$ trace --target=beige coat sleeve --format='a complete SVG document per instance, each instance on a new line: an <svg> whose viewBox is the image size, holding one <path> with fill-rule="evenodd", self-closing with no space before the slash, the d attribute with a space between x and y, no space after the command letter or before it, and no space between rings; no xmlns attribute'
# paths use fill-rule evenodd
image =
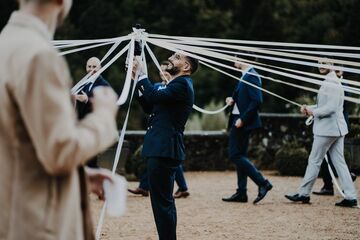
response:
<svg viewBox="0 0 360 240"><path fill-rule="evenodd" d="M86 118L81 121L77 120L74 108L71 102L69 87L70 81L70 75L66 64L64 60L58 56L56 52L50 50L36 55L32 61L27 72L24 73L27 79L20 81L15 90L15 97L25 125L35 148L38 158L48 173L53 175L66 174L70 172L75 168L83 164L89 159L113 144L117 138L116 123L114 118L110 112L102 110L89 114Z"/></svg>

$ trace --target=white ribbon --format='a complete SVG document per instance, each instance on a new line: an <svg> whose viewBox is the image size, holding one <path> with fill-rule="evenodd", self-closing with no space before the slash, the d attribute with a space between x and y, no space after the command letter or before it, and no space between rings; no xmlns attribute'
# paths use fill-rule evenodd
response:
<svg viewBox="0 0 360 240"><path fill-rule="evenodd" d="M122 41L127 40L131 38L132 34L130 34L126 36L112 38L100 39L94 39L88 40L90 39L84 40L56 40L52 41L53 45L58 48L71 47L83 45L90 44L102 43L107 42Z"/></svg>
<svg viewBox="0 0 360 240"><path fill-rule="evenodd" d="M159 46L163 46L165 45L169 46L189 52L197 53L202 55L232 62L234 63L237 62L237 58L225 54L217 53L206 50L199 48L189 46L177 45L169 43L158 41L153 42L153 40L147 40L150 42ZM262 67L255 63L250 61L243 61L246 62L251 62L253 66L257 69L272 73L279 75L306 82L316 84L321 86L326 85L333 88L338 88L338 85L330 82L325 82L293 74L286 73L281 71L273 70L268 68ZM217 65L221 66L237 71L242 72L237 68L222 64L216 63ZM343 90L350 92L360 94L359 89L354 90L346 88ZM271 80L272 79L261 75L263 78ZM350 82L359 85L359 83L354 81ZM346 82L349 83L349 81Z"/></svg>
<svg viewBox="0 0 360 240"><path fill-rule="evenodd" d="M305 72L297 70L287 68L279 67L273 65L265 64L257 62L246 60L241 60L248 63L252 64L256 69L258 65L259 66L264 66L269 68L269 67L277 69L284 71L288 71L291 72L308 76L320 78L325 79L327 75L322 75L318 74ZM343 90L351 93L360 94L360 88L356 88L348 86L341 86L345 89ZM360 82L344 79L342 77L341 82L353 85L360 86ZM265 79L269 79L274 81L284 83L282 84L287 84L287 82L286 82L268 77L264 76L260 76ZM312 83L320 85L324 85L323 81L313 80L316 82L310 82ZM229 59L234 59L234 57L229 57ZM307 80L308 83L311 80ZM252 56L257 56L255 55L254 55Z"/></svg>
<svg viewBox="0 0 360 240"><path fill-rule="evenodd" d="M226 68L239 72L243 72L243 71L234 67L211 60L185 51L181 49L176 45L152 39L148 39L148 43L149 42L155 45L168 49L172 51L178 51L184 54L198 59L202 61ZM317 80L310 79L305 77L295 75L269 69L257 66L258 69L274 73L278 73L280 75L305 81L312 83L314 81L319 84L328 86L334 88L338 88L339 86L333 83L325 82ZM190 49L194 52L198 52L203 55L214 57L224 60L231 61L235 62L235 60L231 60L225 55L227 57L219 56L215 56L215 54L212 54L205 51L205 52L198 49L191 49L191 47L187 47L186 49ZM298 88L306 90L311 89L309 88L298 85L289 83L285 83L285 82L280 80L276 80L276 82L282 83ZM343 98L348 101L356 103L360 103L360 99L356 98L347 97ZM273 81L274 79L262 75L251 73L247 73L251 75L255 75L263 78L268 79ZM354 91L355 93L359 92L357 90L343 89L349 91ZM318 89L313 89L312 92L318 92Z"/></svg>
<svg viewBox="0 0 360 240"><path fill-rule="evenodd" d="M103 63L116 49L123 41L124 40L117 40L113 45L103 57L101 60L101 63Z"/></svg>
<svg viewBox="0 0 360 240"><path fill-rule="evenodd" d="M349 53L339 52L333 52L317 51L313 50L313 51L300 50L286 49L272 48L268 50L279 51L287 52L300 53L316 55L319 55L337 57L354 58L358 59L360 58L360 54Z"/></svg>
<svg viewBox="0 0 360 240"><path fill-rule="evenodd" d="M168 44L163 42L159 43L155 41L149 39L148 42L150 42L154 44L170 50L172 51L179 52L188 56L198 59L202 61L202 64L207 65L203 63L205 62L210 63L219 66L234 70L239 72L243 72L242 70L211 60L199 56L194 54L189 53L175 47L174 48L172 44ZM301 105L290 100L280 96L262 88L258 88L272 95L292 103L300 107L301 107ZM221 70L212 66L210 67L224 74L232 77L238 80L238 77L236 77ZM360 99L355 98L345 97L344 99L351 102L360 103ZM309 90L309 88L289 83L285 83L288 85L302 89L307 90ZM274 79L270 78L257 74L249 72L248 74L262 77L270 80ZM319 90L317 90L313 89L312 91L318 93ZM251 84L247 82L246 82L243 82L249 85ZM282 82L284 82L280 80L276 81ZM254 87L257 88L256 84Z"/></svg>
<svg viewBox="0 0 360 240"><path fill-rule="evenodd" d="M343 196L345 199L345 193L344 195L343 191L339 185L333 172L329 162L328 159L327 155L325 153L325 159L327 163L329 172L334 183L337 189L341 196Z"/></svg>
<svg viewBox="0 0 360 240"><path fill-rule="evenodd" d="M229 107L229 105L225 105L225 106L217 110L212 110L214 111L208 110L206 110L199 107L195 105L193 105L193 109L197 111L202 113L211 115L216 114L217 114L224 111L225 109Z"/></svg>
<svg viewBox="0 0 360 240"><path fill-rule="evenodd" d="M309 48L328 49L343 50L347 50L360 51L360 47L345 46L331 45L309 44L293 43L280 42L262 41L253 41L243 40L227 39L209 38L195 37L173 36L169 36L157 34L149 34L149 37L160 38L171 39L192 40L198 40L208 42L234 43L237 44L258 45L272 46L289 47Z"/></svg>
<svg viewBox="0 0 360 240"><path fill-rule="evenodd" d="M145 43L145 46L154 63L158 69L160 73L161 74L162 74L165 79L168 80L161 69L160 65L158 61L150 47L149 47L147 43ZM220 109L213 111L206 110L199 107L194 104L192 107L193 107L193 109L199 112L206 114L217 114L225 110L229 105L226 105Z"/></svg>
<svg viewBox="0 0 360 240"><path fill-rule="evenodd" d="M62 56L73 53L82 51L90 49L99 47L115 43L113 42L108 42L104 43L96 44L84 47L73 49L65 51L59 53L60 56Z"/></svg>
<svg viewBox="0 0 360 240"><path fill-rule="evenodd" d="M117 102L118 105L121 105L125 103L128 97L129 92L131 84L132 78L131 80L132 74L134 54L135 40L136 39L132 38L130 43L130 47L129 51L130 51L129 59L129 63L128 67L125 81L123 89L121 94Z"/></svg>
<svg viewBox="0 0 360 240"><path fill-rule="evenodd" d="M310 62L294 60L291 60L283 58L277 58L265 56L254 54L250 54L234 51L229 51L216 49L206 48L199 48L206 50L214 52L219 52L226 53L234 55L249 56L259 58L276 61L282 62L289 63L297 64L305 66L317 67L317 68L322 66L322 64ZM273 65L267 64L263 64L256 62L250 61L243 59L241 60L245 62L250 62L254 65L258 64L259 65L268 66L279 69L293 72L318 78L325 79L325 76L323 75L301 71L291 69L287 68L283 68ZM344 72L349 72L360 73L360 70L351 68L347 68L338 66L332 66L330 67L334 70L340 70ZM357 81L342 79L343 82L349 84L357 86L360 86L360 83ZM229 56L229 59L237 59L232 56Z"/></svg>
<svg viewBox="0 0 360 240"><path fill-rule="evenodd" d="M301 107L302 105L298 103L288 99L270 91L260 87L254 84L249 83L251 82L243 81L241 80L244 83L255 88L267 93L273 96L283 100L296 106ZM238 77L228 73L222 70L204 62L200 61L200 63L206 66L222 73L239 81L240 81L240 79Z"/></svg>
<svg viewBox="0 0 360 240"><path fill-rule="evenodd" d="M321 57L309 56L308 55L300 54L289 53L285 52L273 51L262 48L247 47L235 45L223 44L207 42L195 41L190 41L172 40L168 40L165 42L177 44L192 45L213 47L224 48L248 51L270 55L286 57L292 58L303 59L314 61L321 61L325 58ZM332 63L337 64L347 65L356 67L360 67L360 63L356 62L336 59L331 59Z"/></svg>
<svg viewBox="0 0 360 240"><path fill-rule="evenodd" d="M99 69L100 70L91 76L89 75L92 73L89 73L82 79L71 89L71 93L73 94L77 94L81 89L79 89L79 87L85 84L90 82L94 82L99 76L103 71L104 71L112 64L122 55L128 50L129 46L129 44L128 44L118 53L112 58L109 62Z"/></svg>
<svg viewBox="0 0 360 240"><path fill-rule="evenodd" d="M305 122L306 126L310 126L313 122L314 120L314 116L309 116L306 120Z"/></svg>
<svg viewBox="0 0 360 240"><path fill-rule="evenodd" d="M112 174L115 175L118 164L120 159L121 153L122 148L126 131L129 117L130 113L131 105L136 87L136 81L134 81L128 108L124 123L122 128L117 147L113 165L112 170ZM105 217L105 212L107 205L107 203L105 202L102 209L98 223L96 231L96 239L99 240L101 236L101 232ZM127 72L127 76L130 72L130 76L131 78L132 70L132 66L130 69L130 67L133 63L132 58L133 60L134 52L134 37L131 42L131 46L129 51L132 51L132 54L130 54L130 58L131 60L129 63L129 68L128 66ZM142 60L146 68L146 63L144 60L144 55L145 57L144 51L142 51ZM139 72L137 72L135 77L137 80Z"/></svg>

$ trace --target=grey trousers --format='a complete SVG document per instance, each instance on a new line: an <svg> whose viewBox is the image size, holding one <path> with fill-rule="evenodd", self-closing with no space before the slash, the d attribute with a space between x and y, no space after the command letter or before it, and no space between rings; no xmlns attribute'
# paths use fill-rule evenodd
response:
<svg viewBox="0 0 360 240"><path fill-rule="evenodd" d="M306 172L301 185L298 190L298 194L304 196L309 196L315 182L318 176L322 162L327 152L328 152L332 160L332 162L338 174L339 180L344 193L346 199L350 200L357 199L357 195L355 187L353 183L346 163L344 157L344 136L338 137L327 137L314 135L314 138L311 152L308 161Z"/></svg>

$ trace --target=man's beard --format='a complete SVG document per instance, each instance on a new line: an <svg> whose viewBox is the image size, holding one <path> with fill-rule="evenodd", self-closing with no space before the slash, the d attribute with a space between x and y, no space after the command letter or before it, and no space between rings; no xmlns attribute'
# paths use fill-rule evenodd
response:
<svg viewBox="0 0 360 240"><path fill-rule="evenodd" d="M319 72L321 73L319 74L326 75L331 71L329 69L325 69Z"/></svg>
<svg viewBox="0 0 360 240"><path fill-rule="evenodd" d="M176 67L172 64L169 64L167 69L165 70L172 76L173 76L177 75L180 71L181 70L177 67ZM170 65L173 67L169 68Z"/></svg>

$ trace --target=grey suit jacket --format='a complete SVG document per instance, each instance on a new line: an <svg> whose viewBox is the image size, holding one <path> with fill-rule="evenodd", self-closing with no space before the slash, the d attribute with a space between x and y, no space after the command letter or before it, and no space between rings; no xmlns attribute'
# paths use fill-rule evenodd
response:
<svg viewBox="0 0 360 240"><path fill-rule="evenodd" d="M314 121L313 130L314 135L334 137L339 136L343 136L347 134L348 130L346 122L344 118L343 111L344 95L344 91L339 78L336 76L335 72L331 71L326 77L319 91L317 98L317 105L309 107L313 110L314 117Z"/></svg>

